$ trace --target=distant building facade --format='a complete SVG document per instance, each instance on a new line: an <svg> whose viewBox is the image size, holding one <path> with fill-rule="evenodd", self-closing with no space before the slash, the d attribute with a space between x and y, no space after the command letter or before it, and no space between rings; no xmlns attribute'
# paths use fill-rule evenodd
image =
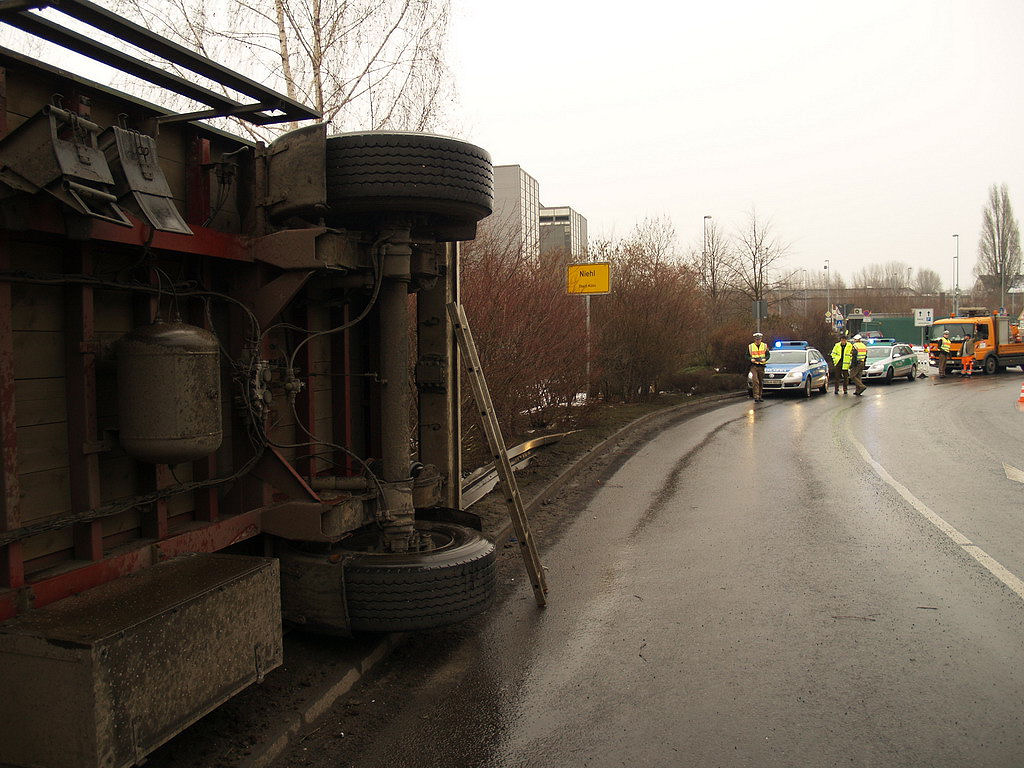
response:
<svg viewBox="0 0 1024 768"><path fill-rule="evenodd" d="M587 219L569 206L554 207L542 206L539 213L540 245L540 255L546 255L559 252L574 260L584 259L588 253Z"/></svg>
<svg viewBox="0 0 1024 768"><path fill-rule="evenodd" d="M529 257L537 257L540 252L540 218L539 185L537 180L517 165L494 166L494 205L492 214L481 222L480 226L492 232L508 235L511 239L513 247L521 247L524 254Z"/></svg>

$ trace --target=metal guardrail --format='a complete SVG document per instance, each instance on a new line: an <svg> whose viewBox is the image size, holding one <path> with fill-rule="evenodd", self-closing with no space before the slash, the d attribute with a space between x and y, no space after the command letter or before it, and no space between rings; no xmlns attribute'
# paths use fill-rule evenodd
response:
<svg viewBox="0 0 1024 768"><path fill-rule="evenodd" d="M463 479L462 484L462 508L466 509L490 492L497 484L499 480L495 464L491 463L479 468ZM506 454L513 469L517 471L528 464L538 449L556 442L573 433L574 431L552 434L527 441L507 450Z"/></svg>

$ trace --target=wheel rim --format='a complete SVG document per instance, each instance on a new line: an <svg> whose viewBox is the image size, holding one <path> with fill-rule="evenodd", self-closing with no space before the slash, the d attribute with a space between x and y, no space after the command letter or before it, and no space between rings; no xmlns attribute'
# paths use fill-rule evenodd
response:
<svg viewBox="0 0 1024 768"><path fill-rule="evenodd" d="M416 527L420 537L421 548L405 553L396 553L384 551L381 547L381 538L377 530L363 530L356 533L338 543L334 549L335 552L346 552L372 556L379 556L383 558L399 557L403 554L419 554L442 551L451 548L459 543L448 527L431 525L428 523L418 522Z"/></svg>

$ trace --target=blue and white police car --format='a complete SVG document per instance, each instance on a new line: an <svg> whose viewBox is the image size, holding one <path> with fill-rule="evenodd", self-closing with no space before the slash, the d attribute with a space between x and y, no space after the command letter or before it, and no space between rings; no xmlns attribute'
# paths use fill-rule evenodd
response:
<svg viewBox="0 0 1024 768"><path fill-rule="evenodd" d="M780 391L793 391L800 392L809 399L815 389L826 394L828 385L828 362L820 351L810 346L807 341L775 341L770 350L770 357L765 369L763 388L765 392ZM752 390L752 374L748 374L748 395Z"/></svg>

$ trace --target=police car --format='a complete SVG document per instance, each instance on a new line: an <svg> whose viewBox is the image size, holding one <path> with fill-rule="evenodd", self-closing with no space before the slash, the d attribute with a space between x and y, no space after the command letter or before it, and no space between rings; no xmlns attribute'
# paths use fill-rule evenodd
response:
<svg viewBox="0 0 1024 768"><path fill-rule="evenodd" d="M894 378L904 377L911 381L915 380L917 376L918 358L911 345L899 343L893 338L877 338L868 340L865 368L862 374L863 380L883 380L888 384L892 383Z"/></svg>
<svg viewBox="0 0 1024 768"><path fill-rule="evenodd" d="M763 386L764 392L779 391L794 391L801 392L809 398L815 388L822 393L827 392L828 382L828 363L823 355L806 341L776 341L770 351L770 357L765 368ZM748 374L748 395L752 390L752 374Z"/></svg>

